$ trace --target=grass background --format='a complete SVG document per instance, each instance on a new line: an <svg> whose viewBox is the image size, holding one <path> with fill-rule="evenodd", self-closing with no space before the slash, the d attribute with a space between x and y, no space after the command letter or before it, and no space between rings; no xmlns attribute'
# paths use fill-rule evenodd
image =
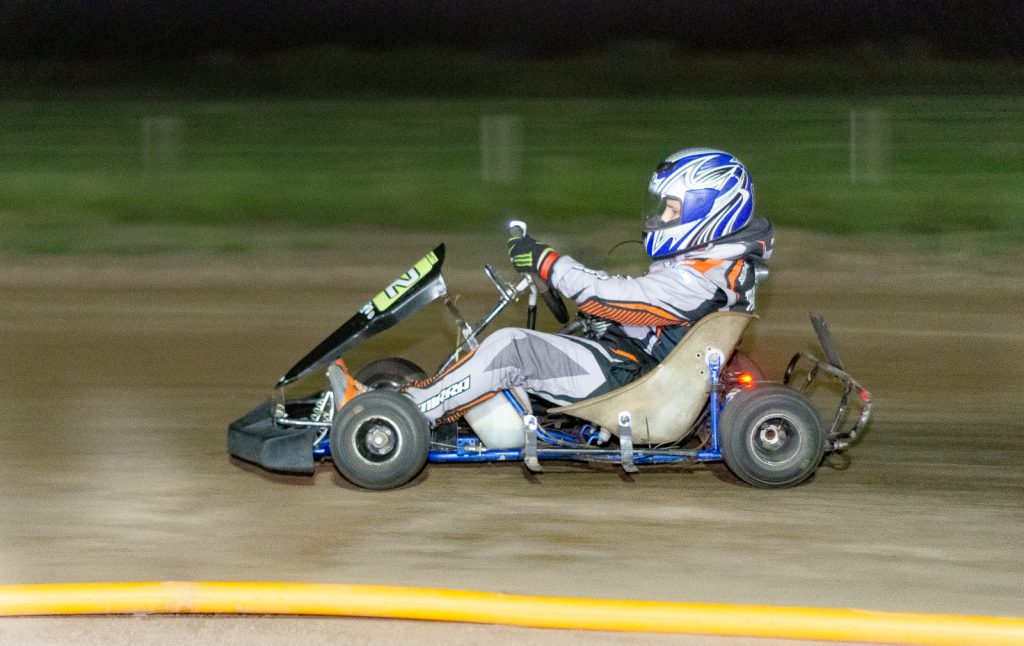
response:
<svg viewBox="0 0 1024 646"><path fill-rule="evenodd" d="M118 64L3 63L0 110L0 251L19 253L137 253L184 250L243 252L260 248L279 233L307 232L281 238L305 248L349 227L452 231L493 227L514 213L548 230L571 231L581 226L634 227L650 170L666 154L684 147L705 146L727 149L745 161L755 178L757 209L781 225L837 234L982 236L997 246L1024 242L1024 101L1018 91L1024 74L1012 65L841 61L712 61L669 75L687 94L664 96L667 87L642 70L670 54L653 45L632 45L632 67L607 68L615 52L583 55L566 61L500 61L465 55L456 68L433 56L420 61L410 53L375 58L369 54L280 54L216 92L218 81L247 66L234 59L193 60L194 77L183 62L166 62L144 69ZM483 171L481 123L494 115L509 116L516 123L510 152L515 172L503 180L487 179ZM732 83L754 94L722 95L721 75L741 71L748 83ZM381 98L403 79L414 79L401 98ZM873 133L865 117L870 112L883 115ZM162 100L176 81L182 89L174 100ZM302 87L315 98L293 99ZM339 84L349 81L353 90L344 97ZM438 97L424 97L432 84ZM603 87L612 96L594 96Z"/></svg>

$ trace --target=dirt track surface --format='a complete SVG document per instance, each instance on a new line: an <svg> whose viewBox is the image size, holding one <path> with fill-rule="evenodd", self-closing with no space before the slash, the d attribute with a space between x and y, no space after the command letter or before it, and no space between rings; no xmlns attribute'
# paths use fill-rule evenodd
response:
<svg viewBox="0 0 1024 646"><path fill-rule="evenodd" d="M784 231L746 348L776 379L796 349L815 349L807 311L826 313L849 370L874 394L875 415L864 442L795 490L761 491L737 484L721 466L651 467L630 478L616 468L550 463L542 476L528 476L520 464L430 466L410 485L392 492L363 492L342 481L328 462L312 478L271 475L227 457L225 426L265 397L278 375L438 240L410 235L380 260L366 239L355 237L328 252L228 258L0 259L0 583L174 580L272 580L411 585L548 595L720 602L1024 616L1024 324L1024 263L1021 258L939 257L891 244L868 254L861 243ZM503 260L501 237L450 239L446 264L449 286L471 319L484 314L495 294L479 267ZM441 306L381 336L349 357L356 366L380 354L399 354L433 367L455 338ZM21 642L67 625L79 644L102 620L0 619L0 640ZM505 628L476 626L461 633L463 643L492 639L574 642L573 633L500 633ZM370 643L382 624L367 620L304 620L369 630L347 634L346 643ZM553 241L581 260L597 259L607 240ZM239 623L210 618L176 621L184 636ZM171 619L134 619L117 625L164 632ZM406 630L435 630L397 621L384 630ZM456 627L436 638L438 642L461 639ZM300 635L310 625L297 623L286 635ZM264 619L268 627L285 626L286 619ZM242 644L250 627L233 629Z"/></svg>

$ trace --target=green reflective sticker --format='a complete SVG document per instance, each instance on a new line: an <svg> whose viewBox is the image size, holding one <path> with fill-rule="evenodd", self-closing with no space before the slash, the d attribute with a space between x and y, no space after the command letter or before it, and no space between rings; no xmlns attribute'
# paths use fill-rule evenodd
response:
<svg viewBox="0 0 1024 646"><path fill-rule="evenodd" d="M421 280L437 263L438 259L435 253L431 252L415 263L413 267L403 274L382 291L370 300L378 312L383 312Z"/></svg>

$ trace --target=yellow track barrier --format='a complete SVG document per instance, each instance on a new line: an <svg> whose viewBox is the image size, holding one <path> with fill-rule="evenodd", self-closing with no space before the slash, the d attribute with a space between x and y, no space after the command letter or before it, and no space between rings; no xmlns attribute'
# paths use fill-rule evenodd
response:
<svg viewBox="0 0 1024 646"><path fill-rule="evenodd" d="M458 590L341 584L213 582L143 582L27 585L0 585L0 616L131 614L226 614L343 616L463 622L560 629L698 634L724 636L904 644L979 645L1024 645L1024 618L1011 618L788 607L530 596Z"/></svg>

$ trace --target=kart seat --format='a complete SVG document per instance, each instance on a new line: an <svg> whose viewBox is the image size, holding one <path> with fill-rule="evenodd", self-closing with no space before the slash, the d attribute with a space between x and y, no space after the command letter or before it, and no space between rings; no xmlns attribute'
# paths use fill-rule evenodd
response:
<svg viewBox="0 0 1024 646"><path fill-rule="evenodd" d="M652 445L681 440L688 435L695 421L707 403L709 394L709 380L705 357L708 350L719 349L727 362L749 323L756 317L748 313L726 311L711 313L697 322L663 361L653 370L639 379L612 392L566 406L552 409L548 412L561 413L582 419L602 427L617 435L619 413L626 410L632 414L632 435L634 443Z"/></svg>

